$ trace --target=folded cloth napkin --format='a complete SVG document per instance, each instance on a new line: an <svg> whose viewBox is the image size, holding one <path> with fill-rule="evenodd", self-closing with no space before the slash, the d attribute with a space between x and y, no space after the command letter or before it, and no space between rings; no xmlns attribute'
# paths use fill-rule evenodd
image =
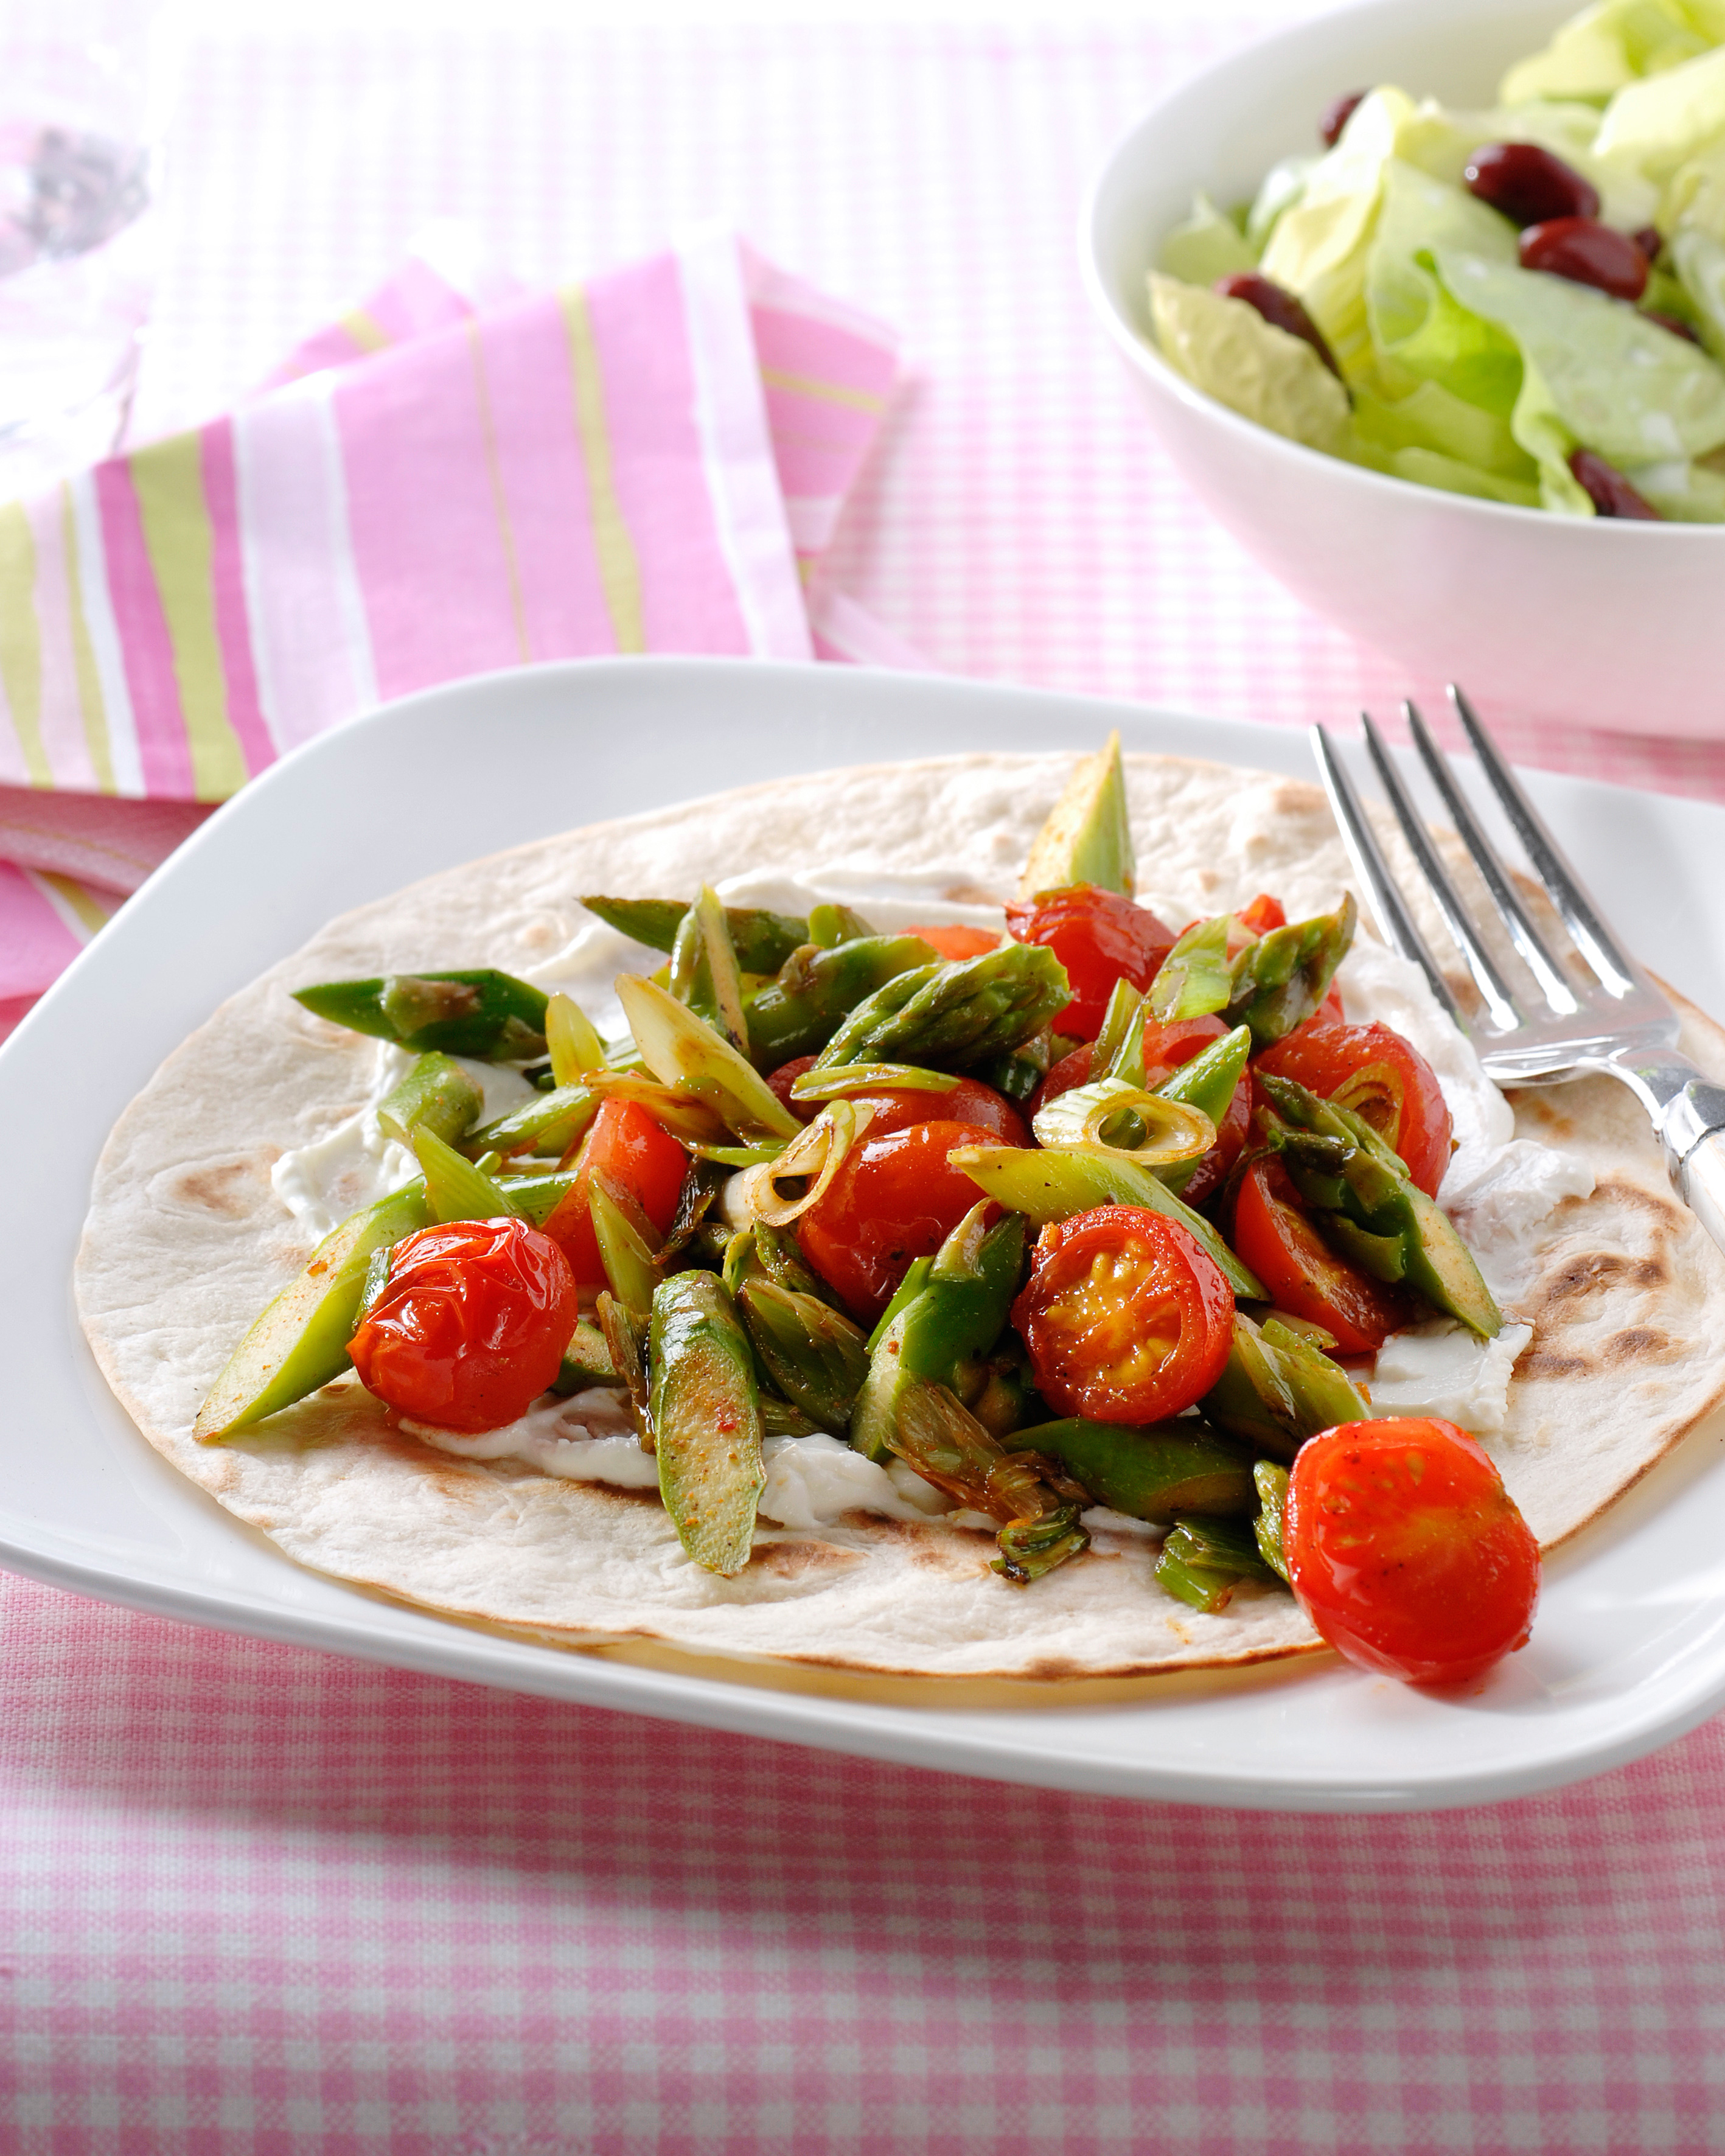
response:
<svg viewBox="0 0 1725 2156"><path fill-rule="evenodd" d="M918 664L912 650L825 583L820 561L879 429L897 377L896 340L886 328L769 265L731 234L715 231L578 287L522 294L418 261L293 355L260 394L225 418L110 459L34 499L0 507L0 1032L5 1031L198 819L289 748L384 700L474 673L534 660L654 651Z"/></svg>

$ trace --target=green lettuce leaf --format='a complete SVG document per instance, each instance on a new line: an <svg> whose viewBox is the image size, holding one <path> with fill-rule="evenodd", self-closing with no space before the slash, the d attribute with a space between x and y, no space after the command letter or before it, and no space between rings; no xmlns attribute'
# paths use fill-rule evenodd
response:
<svg viewBox="0 0 1725 2156"><path fill-rule="evenodd" d="M1563 23L1544 49L1511 67L1500 85L1500 102L1509 105L1532 100L1606 99L1637 79L1674 68L1725 38L1725 13L1714 0L1601 0Z"/></svg>
<svg viewBox="0 0 1725 2156"><path fill-rule="evenodd" d="M1344 376L1351 380L1370 367L1372 357L1365 299L1366 266L1378 206L1384 167L1394 153L1396 132L1414 109L1410 100L1396 88L1379 87L1358 105L1337 144L1311 171L1299 201L1278 220L1262 254L1260 267L1267 278L1298 295L1327 341Z"/></svg>
<svg viewBox="0 0 1725 2156"><path fill-rule="evenodd" d="M1354 424L1358 436L1388 454L1411 448L1433 453L1513 485L1532 485L1537 481L1538 468L1516 439L1507 415L1486 411L1457 397L1437 381L1425 381L1405 397L1384 399L1364 387L1354 391ZM1521 369L1517 357L1517 390Z"/></svg>
<svg viewBox="0 0 1725 2156"><path fill-rule="evenodd" d="M1521 361L1517 344L1502 330L1457 303L1431 269L1435 249L1447 247L1487 259L1512 263L1516 259L1516 234L1505 219L1457 187L1450 186L1395 158L1384 167L1379 214L1368 258L1365 290L1368 318L1380 380L1392 393L1424 382L1439 382L1455 397L1507 419L1521 386ZM1452 444L1435 440L1427 446L1456 454Z"/></svg>
<svg viewBox="0 0 1725 2156"><path fill-rule="evenodd" d="M1300 200L1310 174L1322 161L1314 153L1286 157L1271 167L1263 181L1245 218L1245 235L1249 244L1260 256L1280 218Z"/></svg>
<svg viewBox="0 0 1725 2156"><path fill-rule="evenodd" d="M1637 490L1666 517L1674 521L1725 522L1725 474L1705 461L1686 462L1661 463L1629 468L1625 474Z"/></svg>
<svg viewBox="0 0 1725 2156"><path fill-rule="evenodd" d="M1434 258L1440 278L1462 306L1505 330L1520 348L1525 373L1511 422L1517 440L1539 461L1553 506L1574 506L1574 481L1556 470L1576 444L1585 444L1620 468L1657 460L1692 459L1725 443L1725 372L1700 349L1645 320L1635 310L1588 286L1454 249L1442 249Z"/></svg>
<svg viewBox="0 0 1725 2156"><path fill-rule="evenodd" d="M1725 132L1725 47L1706 51L1665 72L1630 83L1615 94L1606 109L1594 146L1599 158L1634 165L1650 178L1665 181Z"/></svg>
<svg viewBox="0 0 1725 2156"><path fill-rule="evenodd" d="M1725 244L1707 231L1686 228L1679 231L1671 243L1670 255L1706 346L1717 358L1725 359Z"/></svg>
<svg viewBox="0 0 1725 2156"><path fill-rule="evenodd" d="M1480 467L1414 444L1389 453L1380 469L1413 482L1446 490L1525 507L1539 508L1543 505L1541 485L1498 475ZM1537 470L1529 460L1528 470Z"/></svg>
<svg viewBox="0 0 1725 2156"><path fill-rule="evenodd" d="M1207 285L1226 275L1256 268L1256 254L1233 221L1216 208L1206 193L1198 193L1191 217L1167 236L1160 252L1159 267L1164 273L1187 284Z"/></svg>
<svg viewBox="0 0 1725 2156"><path fill-rule="evenodd" d="M1343 454L1351 428L1348 393L1308 343L1269 324L1249 304L1153 272L1149 280L1151 315L1160 348L1171 364L1197 388L1248 419L1312 448Z"/></svg>

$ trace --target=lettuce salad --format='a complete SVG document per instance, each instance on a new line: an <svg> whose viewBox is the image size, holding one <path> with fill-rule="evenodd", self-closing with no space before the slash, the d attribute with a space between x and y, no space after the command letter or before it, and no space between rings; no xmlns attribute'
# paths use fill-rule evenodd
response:
<svg viewBox="0 0 1725 2156"><path fill-rule="evenodd" d="M1565 23L1545 49L1509 69L1491 110L1457 111L1380 85L1354 102L1327 152L1286 159L1269 172L1252 203L1228 213L1200 194L1189 219L1168 235L1149 280L1151 318L1163 355L1196 387L1250 419L1309 446L1421 485L1558 514L1725 520L1725 0L1602 0ZM1482 172L1512 145L1530 145L1574 182L1580 208L1595 203L1579 238L1634 264L1639 297L1530 262L1568 260L1578 235L1493 205Z"/></svg>

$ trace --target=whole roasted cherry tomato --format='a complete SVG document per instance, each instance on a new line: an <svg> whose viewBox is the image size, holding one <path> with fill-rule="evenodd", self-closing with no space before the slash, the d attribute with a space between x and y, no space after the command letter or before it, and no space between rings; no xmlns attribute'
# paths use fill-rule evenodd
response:
<svg viewBox="0 0 1725 2156"><path fill-rule="evenodd" d="M1019 1110L1000 1092L977 1081L962 1079L951 1091L933 1092L908 1088L893 1088L854 1096L860 1106L865 1101L875 1111L866 1134L871 1141L918 1123L932 1121L957 1122L991 1132L991 1142L1024 1147L1032 1143L1029 1128Z"/></svg>
<svg viewBox="0 0 1725 2156"><path fill-rule="evenodd" d="M1148 910L1121 896L1086 884L1040 893L1034 901L1007 908L1008 929L1016 941L1050 947L1065 967L1072 991L1072 1000L1056 1018L1059 1029L1068 1034L1094 1040L1116 983L1122 978L1139 991L1148 988L1176 941L1175 933Z"/></svg>
<svg viewBox="0 0 1725 2156"><path fill-rule="evenodd" d="M1568 461L1572 475L1589 495L1599 516L1644 521L1663 521L1660 511L1646 501L1620 471L1592 451L1579 448L1572 452Z"/></svg>
<svg viewBox="0 0 1725 2156"><path fill-rule="evenodd" d="M1596 218L1601 203L1597 191L1579 172L1550 151L1530 142L1485 144L1472 153L1463 169L1463 180L1470 192L1521 228L1562 218Z"/></svg>
<svg viewBox="0 0 1725 2156"><path fill-rule="evenodd" d="M1633 301L1640 298L1649 276L1647 259L1631 239L1590 217L1563 216L1526 227L1518 243L1519 259L1523 269L1555 275L1593 287L1619 299Z"/></svg>
<svg viewBox="0 0 1725 2156"><path fill-rule="evenodd" d="M1228 1360L1233 1333L1234 1295L1219 1268L1185 1229L1158 1214L1131 1206L1106 1206L1045 1227L1036 1244L1030 1280L1014 1305L1011 1319L1028 1347L1039 1389L1058 1413L1127 1424L1147 1423L1181 1411L1215 1385Z"/></svg>
<svg viewBox="0 0 1725 2156"><path fill-rule="evenodd" d="M469 1435L501 1427L519 1418L555 1378L579 1314L575 1276L562 1250L547 1235L514 1219L434 1226L405 1238L393 1250L387 1286L349 1343L350 1357L366 1389L408 1416Z"/></svg>
<svg viewBox="0 0 1725 2156"><path fill-rule="evenodd" d="M613 1098L603 1102L578 1154L576 1181L544 1224L545 1232L564 1250L580 1286L604 1286L606 1277L591 1219L590 1181L597 1173L633 1198L660 1232L667 1232L674 1220L690 1156L639 1103Z"/></svg>
<svg viewBox="0 0 1725 2156"><path fill-rule="evenodd" d="M1003 940L1002 933L963 924L917 925L902 932L927 941L945 961L957 962L980 956L999 947Z"/></svg>
<svg viewBox="0 0 1725 2156"><path fill-rule="evenodd" d="M1310 1019L1257 1056L1255 1069L1290 1080L1360 1116L1403 1158L1413 1183L1434 1199L1450 1157L1452 1128L1450 1111L1432 1067L1410 1043L1384 1024L1338 1025L1322 1015Z"/></svg>
<svg viewBox="0 0 1725 2156"><path fill-rule="evenodd" d="M1291 1471L1282 1543L1293 1591L1317 1629L1341 1654L1364 1668L1417 1683L1457 1683L1479 1676L1527 1640L1540 1584L1538 1544L1481 1446L1452 1422L1414 1418L1378 1419L1334 1427L1308 1440Z"/></svg>
<svg viewBox="0 0 1725 2156"><path fill-rule="evenodd" d="M797 1220L798 1240L807 1263L839 1294L858 1322L871 1323L877 1319L916 1257L932 1255L983 1194L971 1178L948 1164L947 1155L959 1147L999 1144L1001 1138L993 1127L944 1119L917 1122L880 1137L868 1136L849 1153L824 1194Z"/></svg>
<svg viewBox="0 0 1725 2156"><path fill-rule="evenodd" d="M1406 1305L1396 1291L1362 1271L1332 1251L1300 1203L1285 1170L1275 1161L1259 1161L1247 1169L1240 1183L1231 1240L1239 1258L1255 1274L1277 1307L1328 1329L1343 1354L1373 1352L1406 1320Z"/></svg>
<svg viewBox="0 0 1725 2156"><path fill-rule="evenodd" d="M1217 280L1213 289L1221 295L1245 302L1271 325L1307 342L1331 372L1340 377L1340 370L1326 339L1297 296L1255 270L1230 273Z"/></svg>

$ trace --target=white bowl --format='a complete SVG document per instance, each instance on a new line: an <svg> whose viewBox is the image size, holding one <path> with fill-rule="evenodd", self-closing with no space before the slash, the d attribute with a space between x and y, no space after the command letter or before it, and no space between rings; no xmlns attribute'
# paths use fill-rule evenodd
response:
<svg viewBox="0 0 1725 2156"><path fill-rule="evenodd" d="M1317 149L1318 116L1337 95L1386 81L1460 107L1489 105L1504 67L1538 47L1574 8L1569 0L1371 0L1266 40L1193 80L1137 122L1105 164L1085 208L1081 238L1086 288L1143 393L1163 446L1200 500L1262 564L1317 613L1418 675L1461 681L1478 700L1509 710L1615 731L1725 738L1725 527L1574 519L1449 494L1379 475L1309 449L1250 423L1195 390L1163 359L1150 340L1146 279L1166 234L1187 216L1198 188L1224 203L1251 197L1268 167L1286 153Z"/></svg>

